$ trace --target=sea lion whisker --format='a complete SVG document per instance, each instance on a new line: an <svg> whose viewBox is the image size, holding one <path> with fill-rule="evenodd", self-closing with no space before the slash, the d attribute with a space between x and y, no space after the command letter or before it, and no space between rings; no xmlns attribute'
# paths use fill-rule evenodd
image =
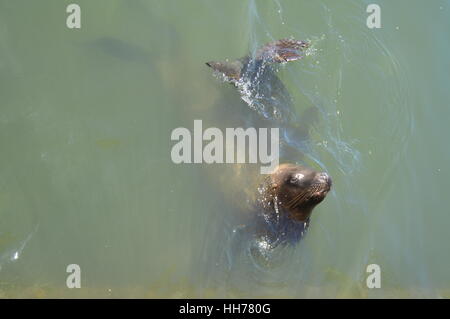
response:
<svg viewBox="0 0 450 319"><path fill-rule="evenodd" d="M287 207L291 208L295 207L298 203L304 200L309 197L310 197L321 188L321 185L317 184L315 185L313 185L307 192L303 192L296 196L290 201L288 202Z"/></svg>
<svg viewBox="0 0 450 319"><path fill-rule="evenodd" d="M295 202L297 202L304 194L304 192L303 192L301 193L300 193L290 200L287 204L288 207L294 206L292 205L295 204Z"/></svg>
<svg viewBox="0 0 450 319"><path fill-rule="evenodd" d="M293 198L292 200L288 202L287 207L289 207L291 208L295 206L300 202L307 196L308 192L303 192Z"/></svg>
<svg viewBox="0 0 450 319"><path fill-rule="evenodd" d="M294 206L300 201L301 201L307 196L308 192L306 191L300 193L291 200L288 204L290 206Z"/></svg>

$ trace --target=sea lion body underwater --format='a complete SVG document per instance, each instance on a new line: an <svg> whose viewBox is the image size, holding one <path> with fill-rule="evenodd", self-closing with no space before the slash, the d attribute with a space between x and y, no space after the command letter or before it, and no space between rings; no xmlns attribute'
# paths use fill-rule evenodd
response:
<svg viewBox="0 0 450 319"><path fill-rule="evenodd" d="M292 100L282 82L276 75L273 64L295 61L302 58L301 51L309 46L307 42L290 39L282 39L265 45L252 56L246 56L235 61L209 62L205 63L210 67L226 81L235 86L238 90L242 100L246 102L251 111L246 122L251 125L262 127L280 127L280 154L289 153L290 149L295 148L297 142L308 135L308 128L301 121L297 121L292 105ZM255 186L250 208L254 213L243 229L262 242L272 247L287 243L296 243L301 239L309 225L310 216L314 207L325 198L331 187L331 179L326 172L318 172L308 167L295 164L284 163L280 165Z"/></svg>

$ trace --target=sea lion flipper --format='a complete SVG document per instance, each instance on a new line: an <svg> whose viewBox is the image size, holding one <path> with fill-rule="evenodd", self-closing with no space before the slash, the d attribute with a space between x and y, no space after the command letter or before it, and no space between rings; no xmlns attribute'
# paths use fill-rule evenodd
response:
<svg viewBox="0 0 450 319"><path fill-rule="evenodd" d="M296 40L292 38L283 39L268 43L259 49L254 56L254 60L269 63L281 63L299 60L304 56L301 54L302 50L309 47L309 43L304 41ZM205 64L217 72L223 74L228 80L232 82L240 79L242 75L241 73L252 59L248 55L242 58L234 61L210 61Z"/></svg>
<svg viewBox="0 0 450 319"><path fill-rule="evenodd" d="M258 50L255 55L255 59L259 60L263 60L270 63L281 63L286 62L295 61L302 58L301 50L309 47L309 43L304 41L296 40L292 38L286 38L274 42L268 43Z"/></svg>
<svg viewBox="0 0 450 319"><path fill-rule="evenodd" d="M235 61L211 61L206 63L206 65L210 67L217 72L221 73L229 79L232 80L239 80L243 66L243 64L241 60L237 60Z"/></svg>

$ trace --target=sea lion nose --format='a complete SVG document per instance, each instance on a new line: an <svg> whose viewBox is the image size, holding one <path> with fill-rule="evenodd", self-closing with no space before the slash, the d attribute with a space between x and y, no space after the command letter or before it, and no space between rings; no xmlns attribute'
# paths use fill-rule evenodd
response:
<svg viewBox="0 0 450 319"><path fill-rule="evenodd" d="M331 178L327 173L323 172L322 172L318 174L317 178L321 183L325 183L326 184L330 187L331 187L332 182Z"/></svg>

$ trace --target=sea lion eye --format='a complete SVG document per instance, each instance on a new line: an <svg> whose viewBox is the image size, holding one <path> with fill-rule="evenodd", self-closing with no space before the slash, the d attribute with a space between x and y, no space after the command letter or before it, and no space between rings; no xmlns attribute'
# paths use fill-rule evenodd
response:
<svg viewBox="0 0 450 319"><path fill-rule="evenodd" d="M298 184L304 177L304 175L300 173L296 173L298 174L295 174L291 177L290 182L292 184Z"/></svg>

